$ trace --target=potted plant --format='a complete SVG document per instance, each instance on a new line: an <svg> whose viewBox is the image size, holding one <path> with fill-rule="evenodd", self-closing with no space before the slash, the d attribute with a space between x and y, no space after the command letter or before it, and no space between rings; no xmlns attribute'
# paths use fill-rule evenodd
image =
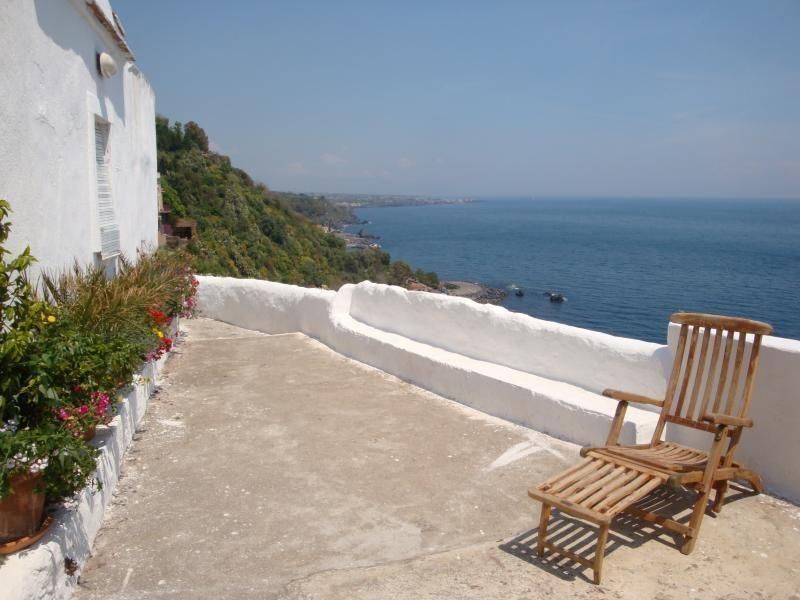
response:
<svg viewBox="0 0 800 600"><path fill-rule="evenodd" d="M43 471L47 464L47 456L37 446L33 435L28 431L16 432L13 422L5 424L0 434L0 462L3 468L0 472L0 544L35 534L38 530L42 520L45 498Z"/></svg>
<svg viewBox="0 0 800 600"><path fill-rule="evenodd" d="M0 200L0 554L16 551L38 540L51 522L43 517L44 503L70 497L85 487L93 476L99 451L88 444L98 425L107 424L113 415L118 390L130 384L142 360L155 359L171 349L176 316L192 312L197 285L184 255L158 253L140 256L136 264L123 260L119 276L109 280L100 268L78 266L54 276L43 275L43 298L38 297L25 274L34 259L28 249L10 260L4 247L10 228L7 218L10 209L7 202Z"/></svg>
<svg viewBox="0 0 800 600"><path fill-rule="evenodd" d="M94 472L97 450L89 446L81 439L52 423L45 423L35 428L16 428L15 422L6 422L0 432L0 507L0 553L19 549L19 540L27 545L36 541L38 533L44 533L43 514L45 499L55 500L70 497L85 486Z"/></svg>
<svg viewBox="0 0 800 600"><path fill-rule="evenodd" d="M97 451L59 424L52 416L60 396L40 378L42 340L48 327L56 323L57 319L51 307L37 297L27 278L27 270L34 260L27 248L19 255L9 260L4 246L11 228L7 218L10 209L7 202L0 200L0 337L0 554L15 550L34 541L37 533L42 531L42 516L45 498L58 499L71 495L86 485L94 470Z"/></svg>

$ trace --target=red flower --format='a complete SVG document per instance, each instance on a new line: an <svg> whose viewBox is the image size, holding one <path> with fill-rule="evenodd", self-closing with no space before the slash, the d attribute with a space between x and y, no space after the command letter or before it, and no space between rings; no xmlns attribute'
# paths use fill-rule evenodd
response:
<svg viewBox="0 0 800 600"><path fill-rule="evenodd" d="M171 318L161 311L156 308L152 308L147 311L150 316L157 325L163 325L168 324L171 320Z"/></svg>

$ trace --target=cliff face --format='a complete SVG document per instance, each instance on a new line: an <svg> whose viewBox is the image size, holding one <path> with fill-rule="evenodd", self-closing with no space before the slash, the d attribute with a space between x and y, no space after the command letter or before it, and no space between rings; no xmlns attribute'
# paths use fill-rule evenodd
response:
<svg viewBox="0 0 800 600"><path fill-rule="evenodd" d="M198 238L187 247L196 256L198 269L201 273L263 279L310 286L337 286L344 282L357 282L365 279L403 284L394 273L408 269L401 263L392 264L389 255L379 249L347 251L344 242L293 209L304 198L271 191L264 185L255 183L247 173L233 166L229 158L209 150L207 137L203 129L193 122L171 125L166 118L158 117L156 123L159 168L165 207L171 211L167 217L173 221L184 216L198 221ZM318 197L310 209L315 214L337 214L342 211Z"/></svg>

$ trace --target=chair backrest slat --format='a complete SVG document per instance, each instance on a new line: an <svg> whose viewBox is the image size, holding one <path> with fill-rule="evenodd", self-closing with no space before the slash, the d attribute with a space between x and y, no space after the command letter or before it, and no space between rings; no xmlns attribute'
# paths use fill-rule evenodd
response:
<svg viewBox="0 0 800 600"><path fill-rule="evenodd" d="M722 399L725 386L727 379L727 375L733 340L733 331L728 331L727 333L721 371L717 385L717 391L712 412L718 412ZM722 331L720 331L720 335L722 335Z"/></svg>
<svg viewBox="0 0 800 600"><path fill-rule="evenodd" d="M736 353L734 365L734 369L727 401L724 412L732 416L737 397L736 393L738 389L745 350L746 340L746 334L740 333Z"/></svg>
<svg viewBox="0 0 800 600"><path fill-rule="evenodd" d="M707 352L710 338L711 328L704 328L702 340L700 356L696 367L698 375L702 375L706 366ZM689 406L686 412L687 418L692 419L695 412L699 392L701 387L699 379L692 387L692 391ZM706 380L710 380L710 376L706 376Z"/></svg>
<svg viewBox="0 0 800 600"><path fill-rule="evenodd" d="M752 398L752 391L758 366L762 336L757 334L752 344L745 384L744 399L739 416L743 417L747 416Z"/></svg>
<svg viewBox="0 0 800 600"><path fill-rule="evenodd" d="M682 359L685 347L688 329L688 325L682 323L676 350L676 354L667 388L665 399L670 399L674 396L677 386L682 364ZM664 429L664 416L667 411L666 404L662 409L662 416L659 421L655 430L653 440L655 441L660 439Z"/></svg>
<svg viewBox="0 0 800 600"><path fill-rule="evenodd" d="M715 427L702 419L708 411L735 417L746 417L749 409L762 336L773 331L768 324L745 319L690 313L675 313L671 320L681 325L673 366L663 408L653 439L653 444L660 440L667 422L713 433Z"/></svg>
<svg viewBox="0 0 800 600"><path fill-rule="evenodd" d="M691 329L691 338L689 344L689 350L684 369L684 376L677 402L674 414L681 415L685 398L689 385L693 380L693 373L695 369L695 363L694 359L697 343L699 327L693 326Z"/></svg>
<svg viewBox="0 0 800 600"><path fill-rule="evenodd" d="M713 347L712 354L709 365L705 388L699 414L705 414L708 410L712 390L714 386L715 378L717 371L717 362L721 345L722 337L720 329L709 329L706 331L713 331L714 342Z"/></svg>

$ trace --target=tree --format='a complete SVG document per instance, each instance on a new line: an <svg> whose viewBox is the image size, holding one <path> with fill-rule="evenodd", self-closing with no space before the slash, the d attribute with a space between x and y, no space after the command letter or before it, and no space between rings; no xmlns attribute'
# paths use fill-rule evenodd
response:
<svg viewBox="0 0 800 600"><path fill-rule="evenodd" d="M204 152L209 152L209 144L208 137L204 130L199 125L193 121L189 121L184 127L183 149L188 149L194 147L198 148Z"/></svg>

